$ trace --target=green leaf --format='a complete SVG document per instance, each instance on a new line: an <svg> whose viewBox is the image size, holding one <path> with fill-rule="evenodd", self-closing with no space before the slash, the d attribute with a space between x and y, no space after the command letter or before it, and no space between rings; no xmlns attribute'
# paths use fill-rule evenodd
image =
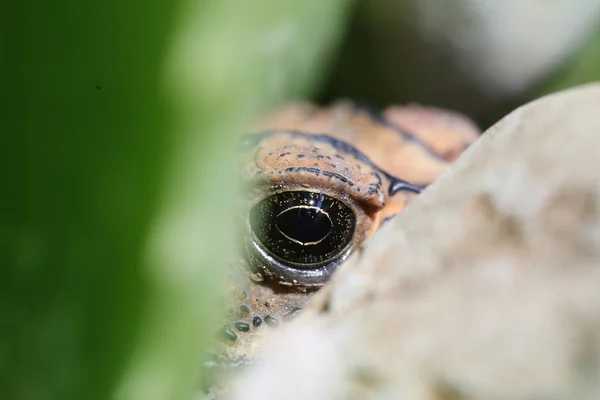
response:
<svg viewBox="0 0 600 400"><path fill-rule="evenodd" d="M227 0L159 2L58 0L51 2L12 2L3 6L0 15L0 70L2 74L2 181L5 187L0 205L2 249L0 363L3 380L0 399L78 398L159 399L187 398L199 379L201 356L222 305L223 271L226 257L232 250L232 209L235 181L230 158L243 125L258 113L286 98L309 95L318 85L344 25L350 0L256 1Z"/></svg>

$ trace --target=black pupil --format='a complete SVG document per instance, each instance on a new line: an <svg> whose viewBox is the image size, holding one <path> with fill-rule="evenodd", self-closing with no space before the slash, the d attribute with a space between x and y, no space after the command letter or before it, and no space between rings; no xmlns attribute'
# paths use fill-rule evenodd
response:
<svg viewBox="0 0 600 400"><path fill-rule="evenodd" d="M332 223L326 215L319 208L305 207L291 208L281 213L276 219L276 226L280 232L289 238L297 241L306 245L312 243L316 243L324 239L332 231Z"/></svg>
<svg viewBox="0 0 600 400"><path fill-rule="evenodd" d="M261 247L267 251L271 256L296 267L305 269L316 268L335 260L347 252L348 247L354 236L356 218L352 210L345 204L339 200L320 193L304 191L290 191L273 195L261 201L252 208L250 214L250 221L253 232Z"/></svg>

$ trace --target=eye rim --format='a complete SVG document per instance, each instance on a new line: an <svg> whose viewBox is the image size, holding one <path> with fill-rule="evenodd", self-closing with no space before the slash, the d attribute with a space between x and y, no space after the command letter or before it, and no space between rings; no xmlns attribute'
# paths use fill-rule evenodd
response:
<svg viewBox="0 0 600 400"><path fill-rule="evenodd" d="M302 185L283 185L275 189L271 187L269 191L263 191L255 196L251 204L247 209L246 218L247 234L245 238L246 255L251 268L256 270L266 277L286 286L312 287L319 288L329 281L331 275L350 255L364 239L373 219L368 215L367 211L348 195L322 187L314 187L308 188ZM354 214L355 221L353 235L345 248L329 261L310 269L293 268L293 263L283 262L272 256L266 248L256 236L251 226L250 219L250 210L261 201L274 195L293 191L311 192L325 195L341 202Z"/></svg>
<svg viewBox="0 0 600 400"><path fill-rule="evenodd" d="M314 269L300 269L294 268L282 263L270 255L262 248L257 240L250 240L251 250L250 257L254 259L253 264L261 266L263 271L267 277L277 280L279 284L292 286L313 287L321 287L329 280L332 274L337 268L342 263L346 260L353 250L351 245L347 246L339 255L326 264Z"/></svg>
<svg viewBox="0 0 600 400"><path fill-rule="evenodd" d="M250 227L254 241L268 254L281 263L296 269L308 269L313 270L330 263L344 253L351 245L356 233L357 216L355 211L342 200L317 191L303 190L288 190L265 197L251 207L250 212ZM319 208L330 223L330 228L326 235L320 240L307 247L290 237L279 228L279 217L291 210L299 207ZM328 242L322 243L327 237L331 238ZM313 201L317 203L317 207L313 206Z"/></svg>

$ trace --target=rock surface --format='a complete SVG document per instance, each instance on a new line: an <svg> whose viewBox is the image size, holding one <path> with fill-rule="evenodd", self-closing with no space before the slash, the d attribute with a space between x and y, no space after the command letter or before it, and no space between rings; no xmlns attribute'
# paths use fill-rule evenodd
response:
<svg viewBox="0 0 600 400"><path fill-rule="evenodd" d="M262 363L246 371L234 388L233 399L595 399L600 398L600 173L600 83L545 97L518 109L496 124L408 208L384 227L335 274L331 284L315 296L304 314L275 334L264 352Z"/></svg>

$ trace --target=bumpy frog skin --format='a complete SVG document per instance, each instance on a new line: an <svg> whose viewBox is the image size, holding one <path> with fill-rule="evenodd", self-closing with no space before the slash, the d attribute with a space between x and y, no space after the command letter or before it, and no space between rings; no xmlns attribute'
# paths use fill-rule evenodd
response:
<svg viewBox="0 0 600 400"><path fill-rule="evenodd" d="M235 366L249 362L270 330L294 316L317 289L325 283L336 268L342 268L345 258L378 230L385 221L401 211L418 191L433 182L481 133L472 122L461 115L437 109L418 106L390 107L378 114L347 102L340 102L326 108L305 104L297 104L275 111L252 129L256 133L243 136L239 158L239 172L246 186L239 200L242 255L231 264L230 310L220 334L214 357L207 362L208 366ZM257 246L250 222L250 210L264 198L289 191L300 191L326 195L347 205L355 216L355 232L345 251L335 262L315 269L304 270L290 267L267 254Z"/></svg>

